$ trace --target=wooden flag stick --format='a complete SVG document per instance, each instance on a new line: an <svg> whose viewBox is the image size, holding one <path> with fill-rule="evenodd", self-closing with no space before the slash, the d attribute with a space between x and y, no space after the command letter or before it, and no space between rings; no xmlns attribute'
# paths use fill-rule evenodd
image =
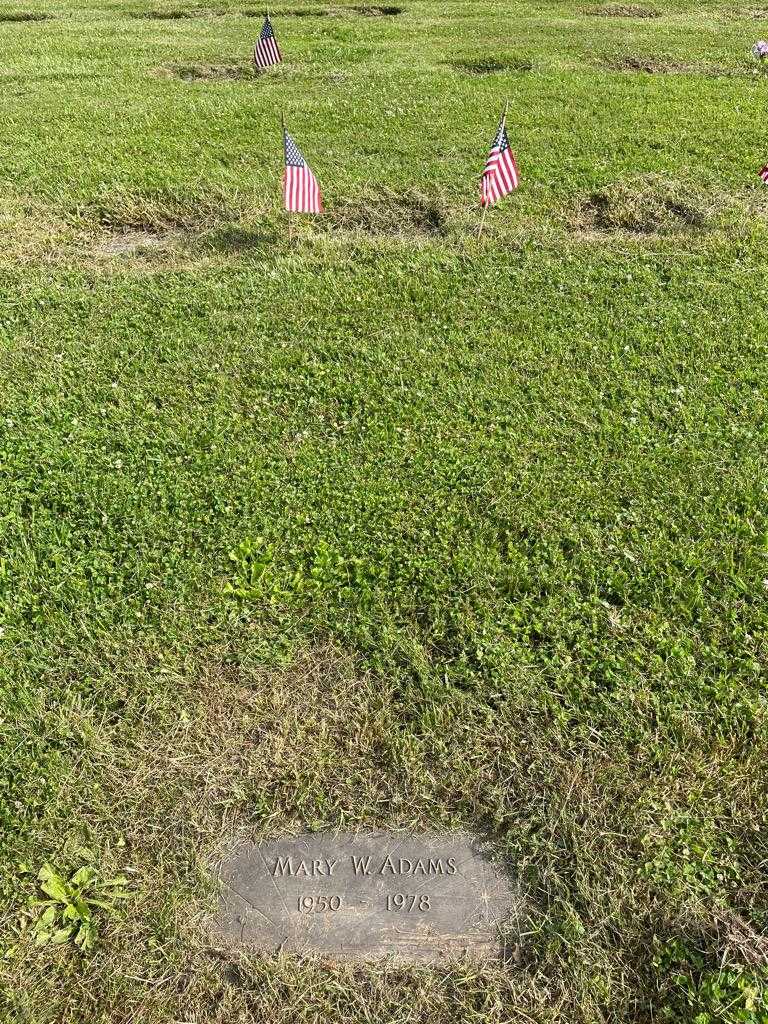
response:
<svg viewBox="0 0 768 1024"><path fill-rule="evenodd" d="M483 206L483 210L477 233L477 239L479 240L482 234L488 209L488 205ZM501 122L501 126L505 128L509 105L509 100L507 98L503 112Z"/></svg>

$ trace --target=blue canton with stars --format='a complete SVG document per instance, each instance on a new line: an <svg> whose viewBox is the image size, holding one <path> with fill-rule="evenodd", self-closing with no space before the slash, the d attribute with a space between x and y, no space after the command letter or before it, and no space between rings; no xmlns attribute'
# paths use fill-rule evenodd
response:
<svg viewBox="0 0 768 1024"><path fill-rule="evenodd" d="M307 166L296 144L289 134L285 131L285 160L286 166L302 167Z"/></svg>

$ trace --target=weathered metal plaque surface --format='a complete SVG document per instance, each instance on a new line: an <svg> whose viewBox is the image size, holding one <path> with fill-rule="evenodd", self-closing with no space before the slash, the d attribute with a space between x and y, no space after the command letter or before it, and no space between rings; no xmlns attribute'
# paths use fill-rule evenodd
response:
<svg viewBox="0 0 768 1024"><path fill-rule="evenodd" d="M503 952L503 934L513 932L521 909L520 893L502 869L483 852L477 842L465 836L418 837L396 833L380 834L315 834L239 846L218 866L221 886L219 910L213 922L214 929L231 944L264 951L315 952L338 958L374 959L389 956L412 961L431 961L460 956L499 957Z"/></svg>

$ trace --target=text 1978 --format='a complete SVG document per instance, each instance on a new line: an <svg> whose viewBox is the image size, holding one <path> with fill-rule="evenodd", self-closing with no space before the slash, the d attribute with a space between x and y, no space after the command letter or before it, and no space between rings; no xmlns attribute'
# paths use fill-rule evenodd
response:
<svg viewBox="0 0 768 1024"><path fill-rule="evenodd" d="M423 912L431 909L430 904L430 897L427 895L418 895L398 893L386 896L386 911L403 911L409 913L415 911L419 911Z"/></svg>

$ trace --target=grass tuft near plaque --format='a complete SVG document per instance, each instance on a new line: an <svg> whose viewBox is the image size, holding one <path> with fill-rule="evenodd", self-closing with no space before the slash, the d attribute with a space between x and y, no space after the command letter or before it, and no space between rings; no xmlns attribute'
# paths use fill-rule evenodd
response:
<svg viewBox="0 0 768 1024"><path fill-rule="evenodd" d="M397 833L304 835L260 843L244 842L223 858L219 866L220 904L211 926L226 942L253 950L317 953L333 958L371 960L389 956L401 961L430 962L461 957L503 959L510 938L517 932L523 903L517 886L483 844L466 835L419 836Z"/></svg>

